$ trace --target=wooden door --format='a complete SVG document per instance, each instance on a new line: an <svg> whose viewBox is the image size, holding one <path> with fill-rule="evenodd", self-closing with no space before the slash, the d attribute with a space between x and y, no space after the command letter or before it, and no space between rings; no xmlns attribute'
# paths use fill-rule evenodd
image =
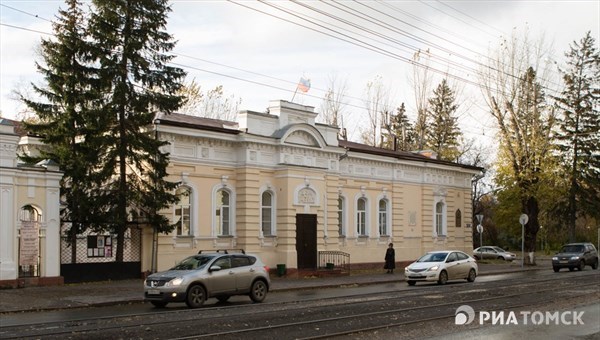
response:
<svg viewBox="0 0 600 340"><path fill-rule="evenodd" d="M296 245L298 269L317 269L317 216L313 214L296 214Z"/></svg>

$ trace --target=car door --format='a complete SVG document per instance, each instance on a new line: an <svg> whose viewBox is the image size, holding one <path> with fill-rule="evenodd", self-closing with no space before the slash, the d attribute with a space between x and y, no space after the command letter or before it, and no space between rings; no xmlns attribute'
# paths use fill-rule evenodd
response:
<svg viewBox="0 0 600 340"><path fill-rule="evenodd" d="M235 274L232 269L231 260L231 256L222 256L215 261L211 264L211 268L217 266L222 269L215 271L209 270L209 277L207 281L210 281L207 285L209 291L209 295L213 296L219 294L230 294L234 293L236 289Z"/></svg>
<svg viewBox="0 0 600 340"><path fill-rule="evenodd" d="M451 280L457 278L460 274L460 267L457 256L455 252L451 252L448 256L446 260L446 270L448 274L448 278Z"/></svg>
<svg viewBox="0 0 600 340"><path fill-rule="evenodd" d="M459 278L466 278L471 268L469 257L468 255L461 252L456 252L459 264L458 267L458 272Z"/></svg>
<svg viewBox="0 0 600 340"><path fill-rule="evenodd" d="M255 274L252 265L252 261L248 256L242 255L232 255L232 270L233 270L236 282L236 292L240 293L244 293L250 291L250 287Z"/></svg>

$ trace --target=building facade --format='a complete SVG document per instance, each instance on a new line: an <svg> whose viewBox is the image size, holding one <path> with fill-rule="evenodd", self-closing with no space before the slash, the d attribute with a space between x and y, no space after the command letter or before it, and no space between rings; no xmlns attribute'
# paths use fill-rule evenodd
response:
<svg viewBox="0 0 600 340"><path fill-rule="evenodd" d="M228 122L176 114L157 116L154 127L159 137L171 143L165 149L170 153L169 180L181 183L176 193L181 199L176 205L164 212L177 226L172 233L156 235L151 228L146 228L142 240L142 270L153 271L167 269L186 256L205 250L240 248L259 255L268 266L284 265L291 271L315 268L323 265L315 254L320 251L337 251L349 254L353 267L382 265L387 245L394 242L397 261L412 261L428 250L443 249L472 250L471 208L471 179L482 169L434 159L420 154L382 149L338 139L338 128L314 122L317 115L312 107L282 101L271 101L268 113L240 111L238 122Z"/></svg>
<svg viewBox="0 0 600 340"><path fill-rule="evenodd" d="M60 272L60 182L62 175L57 166L48 160L34 165L25 165L18 162L17 151L25 145L32 145L27 136L20 136L16 131L18 124L13 121L0 118L0 287L12 287L32 285L59 284L63 282Z"/></svg>

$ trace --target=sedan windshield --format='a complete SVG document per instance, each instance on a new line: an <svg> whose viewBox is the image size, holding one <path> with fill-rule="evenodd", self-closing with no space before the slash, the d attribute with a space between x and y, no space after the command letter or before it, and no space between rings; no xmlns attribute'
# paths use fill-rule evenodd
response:
<svg viewBox="0 0 600 340"><path fill-rule="evenodd" d="M441 262L445 261L447 254L446 252L441 252L439 253L430 253L426 254L417 260L417 262Z"/></svg>
<svg viewBox="0 0 600 340"><path fill-rule="evenodd" d="M492 249L493 249L497 252L502 253L506 252L505 250L499 247L492 247Z"/></svg>
<svg viewBox="0 0 600 340"><path fill-rule="evenodd" d="M175 267L171 268L171 270L192 270L201 268L205 266L214 256L199 255L195 255L197 256L192 256L185 259L178 263Z"/></svg>

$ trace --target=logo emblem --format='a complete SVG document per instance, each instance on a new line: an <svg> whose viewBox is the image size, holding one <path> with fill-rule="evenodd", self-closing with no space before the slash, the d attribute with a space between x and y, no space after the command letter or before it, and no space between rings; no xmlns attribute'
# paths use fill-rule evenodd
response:
<svg viewBox="0 0 600 340"><path fill-rule="evenodd" d="M457 309L455 313L455 325L467 325L474 321L475 316L475 312L473 308L470 306L466 305L462 305L457 308Z"/></svg>

